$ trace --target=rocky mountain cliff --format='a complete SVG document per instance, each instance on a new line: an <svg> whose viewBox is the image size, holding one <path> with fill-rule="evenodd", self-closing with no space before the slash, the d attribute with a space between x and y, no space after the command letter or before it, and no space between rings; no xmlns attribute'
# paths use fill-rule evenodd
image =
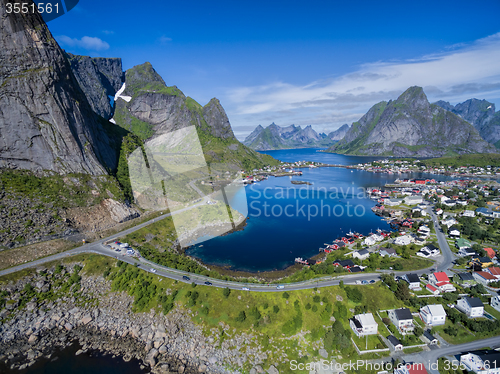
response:
<svg viewBox="0 0 500 374"><path fill-rule="evenodd" d="M500 149L500 112L495 112L495 104L489 102L485 100L470 99L455 106L451 105L449 102L441 101L436 102L435 104L445 109L454 113L472 124L479 132L482 137L487 141L494 144Z"/></svg>
<svg viewBox="0 0 500 374"><path fill-rule="evenodd" d="M341 127L334 131L329 133L327 136L330 139L336 141L342 140L344 138L350 127L348 124L345 124L341 126Z"/></svg>
<svg viewBox="0 0 500 374"><path fill-rule="evenodd" d="M118 160L114 145L98 116L93 111L72 72L66 57L52 36L46 25L38 14L6 14L6 0L0 0L0 94L0 167L26 169L38 172L50 171L62 174L74 172L88 173L94 175L105 174L107 169L115 168Z"/></svg>
<svg viewBox="0 0 500 374"><path fill-rule="evenodd" d="M72 71L76 78L94 112L106 119L112 118L114 111L113 99L117 91L121 88L123 79L122 63L121 58L92 58L88 56L82 56L65 53L70 64Z"/></svg>
<svg viewBox="0 0 500 374"><path fill-rule="evenodd" d="M273 123L266 128L259 125L242 143L255 150L268 150L279 149L327 147L332 145L337 139L342 136L342 131L338 130L329 134L319 134L309 125L303 129L299 126L292 125L285 127L281 127Z"/></svg>
<svg viewBox="0 0 500 374"><path fill-rule="evenodd" d="M332 152L347 154L372 155L434 157L457 154L472 153L492 153L496 151L492 145L483 140L476 129L465 120L435 104L431 105L421 87L415 87L408 88L396 101L381 102L373 106L359 121L354 123L343 139L328 149Z"/></svg>
<svg viewBox="0 0 500 374"><path fill-rule="evenodd" d="M113 120L118 125L137 135L146 142L173 131L193 125L196 127L206 161L210 163L229 163L239 168L247 168L261 167L267 164L273 164L277 162L269 156L260 154L244 146L235 138L228 118L218 99L214 98L203 107L193 99L184 95L176 86L167 86L164 81L149 62L128 69L125 74L125 89L123 93L127 99L118 98L115 104L115 113Z"/></svg>

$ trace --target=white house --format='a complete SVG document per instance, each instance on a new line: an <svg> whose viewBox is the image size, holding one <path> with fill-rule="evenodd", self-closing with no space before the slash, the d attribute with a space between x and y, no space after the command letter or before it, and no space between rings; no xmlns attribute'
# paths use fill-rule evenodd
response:
<svg viewBox="0 0 500 374"><path fill-rule="evenodd" d="M450 217L446 219L441 221L441 224L445 225L449 228L454 225L459 223L458 222L458 221L452 217Z"/></svg>
<svg viewBox="0 0 500 374"><path fill-rule="evenodd" d="M391 206L397 206L402 204L403 203L403 199L395 198L391 199L384 199L384 205Z"/></svg>
<svg viewBox="0 0 500 374"><path fill-rule="evenodd" d="M490 305L498 311L500 311L500 296L497 295L493 297L492 298L490 302Z"/></svg>
<svg viewBox="0 0 500 374"><path fill-rule="evenodd" d="M479 350L477 351L470 351L466 354L460 355L460 364L464 366L468 372L473 372L479 374L496 374L500 373L500 352L495 350Z"/></svg>
<svg viewBox="0 0 500 374"><path fill-rule="evenodd" d="M388 315L392 322L398 329L402 335L413 332L414 328L414 323L412 314L408 308L403 308L399 309L388 310Z"/></svg>
<svg viewBox="0 0 500 374"><path fill-rule="evenodd" d="M370 236L368 237L366 237L363 242L363 245L370 246L374 245L376 243L375 239Z"/></svg>
<svg viewBox="0 0 500 374"><path fill-rule="evenodd" d="M484 305L480 299L466 296L462 298L457 301L457 308L463 311L468 317L473 318L482 317L484 313Z"/></svg>
<svg viewBox="0 0 500 374"><path fill-rule="evenodd" d="M410 205L415 205L420 204L424 201L423 200L422 196L417 195L413 195L411 196L406 196L404 199L405 204Z"/></svg>
<svg viewBox="0 0 500 374"><path fill-rule="evenodd" d="M465 210L462 214L463 217L475 217L475 212L471 210Z"/></svg>
<svg viewBox="0 0 500 374"><path fill-rule="evenodd" d="M411 273L403 275L403 279L407 281L411 290L417 291L421 290L421 287L420 280L417 274Z"/></svg>
<svg viewBox="0 0 500 374"><path fill-rule="evenodd" d="M419 212L421 213L421 216L426 216L427 214L427 212L423 209L419 207L415 207L412 209L412 213Z"/></svg>
<svg viewBox="0 0 500 374"><path fill-rule="evenodd" d="M477 254L472 248L464 247L466 248L461 248L458 253L458 256L462 257L478 255Z"/></svg>
<svg viewBox="0 0 500 374"><path fill-rule="evenodd" d="M424 248L428 251L429 251L432 256L436 256L440 254L440 249L432 244L430 244L425 247L421 249L425 249Z"/></svg>
<svg viewBox="0 0 500 374"><path fill-rule="evenodd" d="M446 320L446 312L441 304L435 304L433 305L429 305L425 306L420 309L420 316L423 322L427 325L432 326L436 326L445 324Z"/></svg>
<svg viewBox="0 0 500 374"><path fill-rule="evenodd" d="M359 314L350 319L350 324L351 328L356 335L360 337L367 335L372 335L377 334L378 330L378 325L374 319L372 313L367 313L363 314Z"/></svg>
<svg viewBox="0 0 500 374"><path fill-rule="evenodd" d="M431 252L424 247L425 248L421 248L416 254L418 256L422 257L427 258L431 256Z"/></svg>
<svg viewBox="0 0 500 374"><path fill-rule="evenodd" d="M460 237L460 232L457 227L453 226L449 228L448 235L451 237Z"/></svg>
<svg viewBox="0 0 500 374"><path fill-rule="evenodd" d="M418 230L418 234L422 237L427 238L430 234L430 230L428 226L423 225L421 226L420 226Z"/></svg>
<svg viewBox="0 0 500 374"><path fill-rule="evenodd" d="M484 285L487 285L492 282L496 282L497 278L489 272L485 271L476 271L478 272L473 272L473 276L476 281Z"/></svg>
<svg viewBox="0 0 500 374"><path fill-rule="evenodd" d="M385 256L392 257L396 257L397 255L397 254L396 250L392 248L388 248L384 247L385 248L381 248L379 251L380 256L385 257Z"/></svg>
<svg viewBox="0 0 500 374"><path fill-rule="evenodd" d="M401 236L397 237L394 241L394 244L399 245L406 245L410 244L412 240L411 236L407 235L403 235L405 236Z"/></svg>
<svg viewBox="0 0 500 374"><path fill-rule="evenodd" d="M402 351L403 349L403 344L395 336L391 335L390 334L387 338L387 339L389 343L389 347L393 349L395 351Z"/></svg>
<svg viewBox="0 0 500 374"><path fill-rule="evenodd" d="M367 249L363 249L358 251L353 252L353 258L357 258L361 260L367 259L370 255L370 253Z"/></svg>

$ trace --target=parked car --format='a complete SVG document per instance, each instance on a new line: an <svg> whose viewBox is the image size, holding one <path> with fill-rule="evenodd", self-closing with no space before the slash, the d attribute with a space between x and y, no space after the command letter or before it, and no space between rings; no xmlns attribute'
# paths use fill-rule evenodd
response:
<svg viewBox="0 0 500 374"><path fill-rule="evenodd" d="M152 273L156 273L156 269L152 268L150 268L150 270Z"/></svg>
<svg viewBox="0 0 500 374"><path fill-rule="evenodd" d="M183 276L183 278L182 276L183 280L185 280L189 281L191 279L187 276Z"/></svg>
<svg viewBox="0 0 500 374"><path fill-rule="evenodd" d="M275 288L278 289L283 289L286 287L283 285L279 285Z"/></svg>
<svg viewBox="0 0 500 374"><path fill-rule="evenodd" d="M367 280L363 280L362 283L363 284L368 284L369 282Z"/></svg>
<svg viewBox="0 0 500 374"><path fill-rule="evenodd" d="M210 286L213 284L211 282L207 281L203 283L206 285Z"/></svg>
<svg viewBox="0 0 500 374"><path fill-rule="evenodd" d="M251 290L247 287L243 287L242 290L247 291Z"/></svg>
<svg viewBox="0 0 500 374"><path fill-rule="evenodd" d="M376 280L370 280L369 284L370 283L373 284L374 282L375 284Z"/></svg>

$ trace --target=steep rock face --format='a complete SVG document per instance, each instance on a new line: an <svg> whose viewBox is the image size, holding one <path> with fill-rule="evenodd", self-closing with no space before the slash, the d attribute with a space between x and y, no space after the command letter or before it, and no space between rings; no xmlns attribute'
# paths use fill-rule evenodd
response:
<svg viewBox="0 0 500 374"><path fill-rule="evenodd" d="M240 168L254 167L277 162L268 156L259 154L245 147L235 138L228 118L223 108L218 100L214 98L204 107L191 98L186 96L175 86L166 86L164 81L149 62L128 69L125 74L125 94L131 97L129 103L119 97L116 103L116 107L114 119L118 125L123 127L141 137L144 141L149 142L160 136L185 127L192 126L196 127L206 160L210 162L225 162Z"/></svg>
<svg viewBox="0 0 500 374"><path fill-rule="evenodd" d="M285 127L281 127L273 123L266 128L264 128L260 125L245 139L243 143L253 149L260 150L286 149L289 148L303 148L326 147L330 146L335 142L326 135L324 134L319 134L309 125L303 129L299 126L292 125Z"/></svg>
<svg viewBox="0 0 500 374"><path fill-rule="evenodd" d="M262 131L264 131L264 127L260 125L258 125L246 138L244 141L244 144L249 145L247 144L251 144L255 141Z"/></svg>
<svg viewBox="0 0 500 374"><path fill-rule="evenodd" d="M116 167L117 158L99 120L92 110L72 73L68 62L41 18L38 14L6 14L6 0L0 0L0 167L19 168L41 172L45 170L61 173L82 172L96 175L106 173L104 165L110 168Z"/></svg>
<svg viewBox="0 0 500 374"><path fill-rule="evenodd" d="M344 124L338 129L330 133L326 136L330 139L335 141L339 141L343 139L348 131L350 127L348 124Z"/></svg>
<svg viewBox="0 0 500 374"><path fill-rule="evenodd" d="M113 114L113 106L109 96L114 97L117 91L121 88L123 79L122 62L120 58L93 58L86 56L80 56L67 53L67 57L71 67L72 71L76 78L94 112L106 119L112 118Z"/></svg>
<svg viewBox="0 0 500 374"><path fill-rule="evenodd" d="M471 99L454 106L447 102L441 101L436 102L436 105L454 113L469 122L477 129L482 137L487 141L491 143L496 143L500 141L500 112L495 112L495 104L489 102L485 100Z"/></svg>
<svg viewBox="0 0 500 374"><path fill-rule="evenodd" d="M344 138L331 148L342 150L348 146L353 148L362 143L374 128L387 105L387 102L383 101L374 105L358 122L354 122L350 128L345 135Z"/></svg>
<svg viewBox="0 0 500 374"><path fill-rule="evenodd" d="M436 105L430 105L421 87L411 87L400 96L396 101L384 102L377 104L350 129L343 140L334 145L330 150L339 153L370 155L419 156L433 157L448 154L479 153L495 152L494 148L482 139L476 129L467 122L450 112Z"/></svg>
<svg viewBox="0 0 500 374"><path fill-rule="evenodd" d="M212 135L224 139L235 138L228 118L218 99L214 98L210 100L210 102L203 107L203 117L207 124Z"/></svg>

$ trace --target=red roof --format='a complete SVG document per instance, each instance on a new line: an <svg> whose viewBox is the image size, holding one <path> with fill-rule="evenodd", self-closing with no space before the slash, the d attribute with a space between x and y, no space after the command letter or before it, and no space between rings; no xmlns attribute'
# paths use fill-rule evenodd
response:
<svg viewBox="0 0 500 374"><path fill-rule="evenodd" d="M477 272L475 273L481 276L485 279L490 280L496 280L496 277L491 274L488 272L482 271Z"/></svg>
<svg viewBox="0 0 500 374"><path fill-rule="evenodd" d="M449 282L449 279L445 272L435 272L434 275L436 279L437 282Z"/></svg>
<svg viewBox="0 0 500 374"><path fill-rule="evenodd" d="M428 374L427 370L425 368L423 363L415 363L413 364L407 364L406 367L408 371L409 374Z"/></svg>
<svg viewBox="0 0 500 374"><path fill-rule="evenodd" d="M498 267L489 267L488 270L491 274L496 276L500 276L500 268Z"/></svg>
<svg viewBox="0 0 500 374"><path fill-rule="evenodd" d="M491 258L495 257L496 253L495 252L492 248L484 248L484 249L487 253L490 258Z"/></svg>
<svg viewBox="0 0 500 374"><path fill-rule="evenodd" d="M438 289L433 286L429 284L427 284L426 287L427 288L433 292L438 291L436 290Z"/></svg>

